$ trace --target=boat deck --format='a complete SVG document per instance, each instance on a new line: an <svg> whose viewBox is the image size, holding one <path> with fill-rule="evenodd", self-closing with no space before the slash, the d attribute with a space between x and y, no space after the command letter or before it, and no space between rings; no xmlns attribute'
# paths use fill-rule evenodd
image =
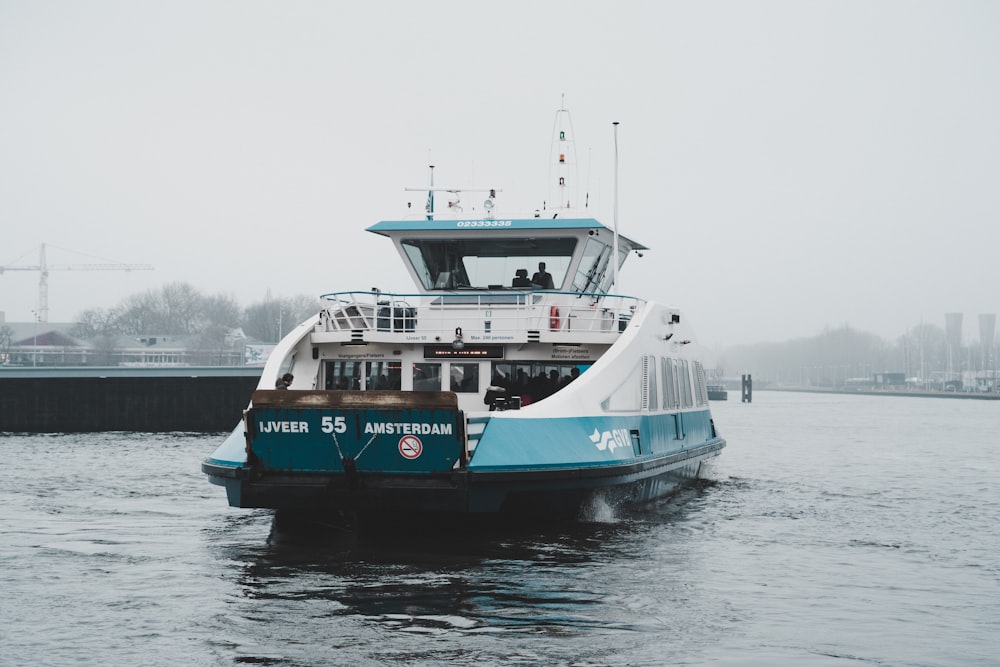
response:
<svg viewBox="0 0 1000 667"><path fill-rule="evenodd" d="M523 343L536 342L613 343L635 315L645 306L645 301L634 297L551 291L505 291L430 295L371 292L342 292L324 295L324 308L310 340L315 343L349 341L452 341L459 326L466 340L485 342Z"/></svg>

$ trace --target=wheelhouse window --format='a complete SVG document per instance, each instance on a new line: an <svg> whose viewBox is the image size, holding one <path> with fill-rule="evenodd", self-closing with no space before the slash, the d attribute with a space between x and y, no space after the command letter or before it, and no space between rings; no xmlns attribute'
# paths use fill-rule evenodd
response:
<svg viewBox="0 0 1000 667"><path fill-rule="evenodd" d="M607 269L608 261L612 248L590 237L585 247L583 256L572 286L575 291L592 293L597 292Z"/></svg>
<svg viewBox="0 0 1000 667"><path fill-rule="evenodd" d="M610 259L613 252L612 247L592 237L587 241L582 258L573 281L572 289L579 292L604 294L610 290L613 274ZM628 248L620 248L618 265L620 269L628 255Z"/></svg>
<svg viewBox="0 0 1000 667"><path fill-rule="evenodd" d="M406 239L401 242L402 248L425 289L457 290L462 289L562 289L578 240L574 238L543 238L479 237L456 239ZM549 274L551 281L544 277Z"/></svg>

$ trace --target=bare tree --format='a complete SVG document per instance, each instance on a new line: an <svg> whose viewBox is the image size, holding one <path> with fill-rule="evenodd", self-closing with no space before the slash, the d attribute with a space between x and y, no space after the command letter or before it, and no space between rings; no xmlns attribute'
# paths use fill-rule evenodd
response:
<svg viewBox="0 0 1000 667"><path fill-rule="evenodd" d="M202 309L205 320L212 326L218 326L227 329L234 329L241 325L242 309L233 295L218 294L213 296L203 297L202 302Z"/></svg>
<svg viewBox="0 0 1000 667"><path fill-rule="evenodd" d="M0 364L7 362L9 359L9 354L13 339L13 329L7 325L0 325Z"/></svg>
<svg viewBox="0 0 1000 667"><path fill-rule="evenodd" d="M293 328L319 311L319 299L303 295L288 297L271 298L269 293L263 301L252 304L244 310L243 329L248 337L267 342L276 342Z"/></svg>
<svg viewBox="0 0 1000 667"><path fill-rule="evenodd" d="M87 339L121 333L118 311L113 309L93 308L84 311L78 315L71 334L79 338Z"/></svg>
<svg viewBox="0 0 1000 667"><path fill-rule="evenodd" d="M128 335L191 335L200 333L211 324L217 322L224 326L234 326L238 319L239 306L232 297L222 296L206 298L196 289L188 283L176 282L167 284L158 289L127 297L116 311L119 331Z"/></svg>
<svg viewBox="0 0 1000 667"><path fill-rule="evenodd" d="M152 333L168 333L161 328L164 326L162 313L160 309L156 292L148 291L140 294L135 294L125 298L118 310L118 322L121 333L128 335L140 335Z"/></svg>
<svg viewBox="0 0 1000 667"><path fill-rule="evenodd" d="M164 329L158 333L171 334L184 334L188 335L201 331L206 322L205 312L203 307L204 297L194 287L187 283L175 282L163 286L160 292L159 299Z"/></svg>

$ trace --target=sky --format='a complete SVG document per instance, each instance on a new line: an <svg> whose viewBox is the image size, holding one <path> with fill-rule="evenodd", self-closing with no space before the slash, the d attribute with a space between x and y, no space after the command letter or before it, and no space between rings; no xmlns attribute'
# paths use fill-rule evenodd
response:
<svg viewBox="0 0 1000 667"><path fill-rule="evenodd" d="M265 298L358 289L414 290L389 241L363 230L379 220L400 218L424 196L403 189L426 183L431 162L437 183L497 187L499 215L533 210L545 199L553 117L562 104L570 110L592 215L611 226L615 214L613 122L618 122L618 226L622 233L651 247L643 258L631 257L620 275L619 291L679 306L709 347L806 337L845 325L893 340L921 322L944 326L944 312L964 313L965 338L978 338L977 314L1000 312L1000 2L963 0L620 2L372 2L221 0L146 2L0 0L0 266L37 265L40 244L47 243L49 322L69 322L85 308L112 308L129 295L183 280L206 294L229 294L245 306ZM9 322L32 322L38 309L38 271L7 271L0 275L0 307ZM153 265L153 271L85 271L54 268L112 262Z"/></svg>

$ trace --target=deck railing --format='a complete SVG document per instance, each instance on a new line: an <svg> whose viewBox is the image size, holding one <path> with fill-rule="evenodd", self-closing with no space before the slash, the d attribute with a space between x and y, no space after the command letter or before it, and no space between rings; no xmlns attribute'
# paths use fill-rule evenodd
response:
<svg viewBox="0 0 1000 667"><path fill-rule="evenodd" d="M623 331L631 319L644 305L646 301L630 296L549 291L462 293L431 295L357 291L322 294L324 306L318 327L322 331L371 331L397 333L419 332L449 334L456 325L462 326L466 333L481 333L492 337L522 334L527 331L617 333Z"/></svg>

